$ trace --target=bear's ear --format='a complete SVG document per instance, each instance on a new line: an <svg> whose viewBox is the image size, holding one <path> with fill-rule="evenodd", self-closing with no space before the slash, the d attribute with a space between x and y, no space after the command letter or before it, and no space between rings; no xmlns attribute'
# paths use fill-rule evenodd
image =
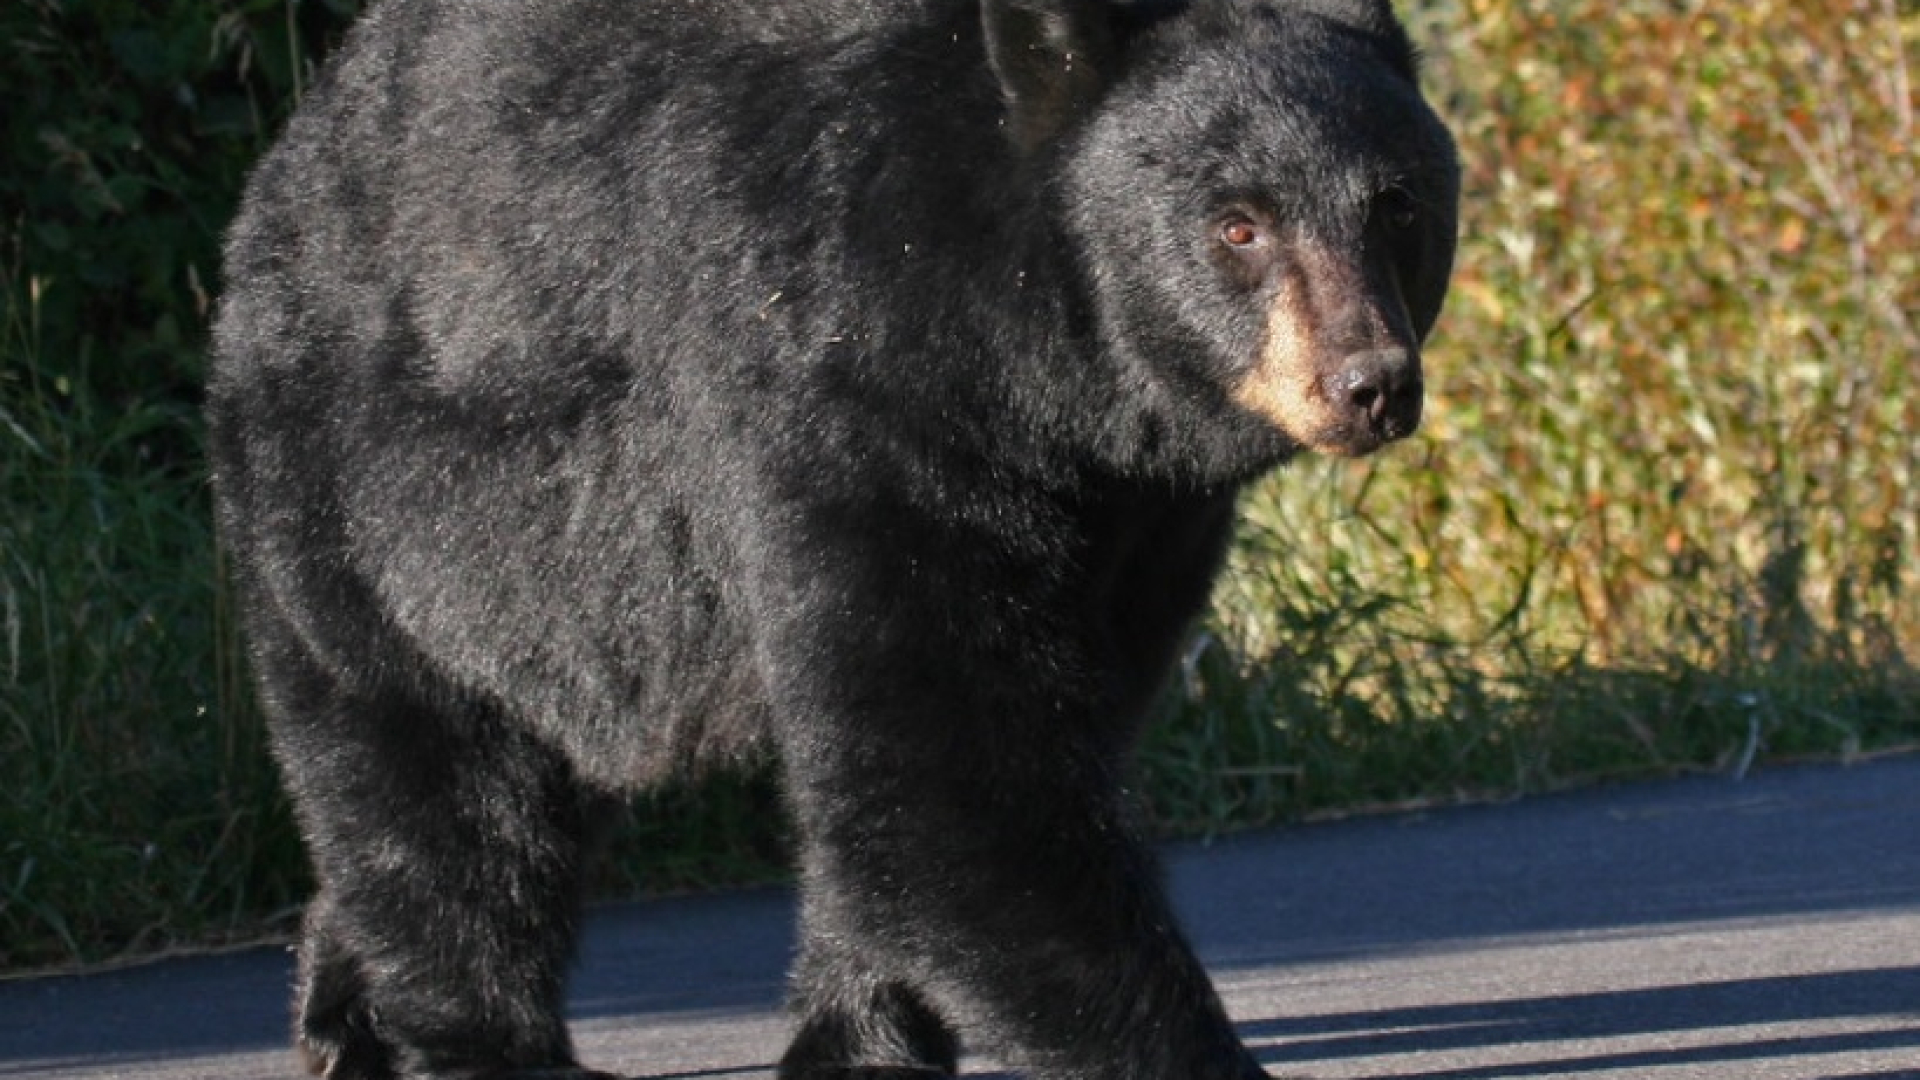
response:
<svg viewBox="0 0 1920 1080"><path fill-rule="evenodd" d="M1107 0L982 0L982 16L988 61L1007 102L1008 127L1016 145L1025 152L1038 148L1065 130L1097 99L1111 77L1115 51L1112 10Z"/></svg>
<svg viewBox="0 0 1920 1080"><path fill-rule="evenodd" d="M1402 24L1396 15L1390 0L1296 0L1297 7L1361 32L1374 41L1391 64L1409 79L1417 79L1418 56Z"/></svg>

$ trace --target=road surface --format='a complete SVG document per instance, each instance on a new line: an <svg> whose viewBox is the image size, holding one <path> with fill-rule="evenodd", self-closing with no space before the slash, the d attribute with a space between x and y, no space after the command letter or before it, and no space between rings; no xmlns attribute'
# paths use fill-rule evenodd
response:
<svg viewBox="0 0 1920 1080"><path fill-rule="evenodd" d="M1551 1077L1855 1080L1920 1077L1920 756L1857 765L1775 768L1738 780L1716 777L1643 784L1496 805L1355 818L1168 850L1175 897L1248 1042L1277 1077L1454 1079ZM612 906L593 913L570 1008L583 1061L634 1076L769 1080L787 1030L777 1011L791 938L792 896L778 889ZM259 949L90 975L0 982L0 1079L266 1080L299 1075L286 1042L287 951ZM968 1072L994 1072L994 1062L974 1058Z"/></svg>

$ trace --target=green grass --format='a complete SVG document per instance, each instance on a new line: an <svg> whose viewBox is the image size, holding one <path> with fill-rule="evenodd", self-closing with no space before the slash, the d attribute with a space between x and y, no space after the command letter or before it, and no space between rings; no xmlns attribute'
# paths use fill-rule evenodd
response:
<svg viewBox="0 0 1920 1080"><path fill-rule="evenodd" d="M1857 755L1920 741L1920 180L1913 88L1920 74L1920 13L1899 0L1764 0L1739 7L1646 0L1442 0L1405 6L1467 163L1465 234L1454 293L1427 358L1432 396L1422 436L1365 462L1301 462L1249 494L1240 545L1146 745L1141 780L1155 819L1170 833L1218 831L1362 805L1546 790L1622 775L1701 769L1737 771L1772 758ZM0 969L102 959L283 929L306 887L303 859L266 757L226 606L210 530L195 401L215 242L242 170L306 79L306 53L338 33L355 4L193 0L157 8L125 0L24 0L0 9L0 36L19 62L0 67L0 297ZM779 813L766 778L729 776L647 800L613 841L603 892L674 889L765 878L779 866Z"/></svg>
<svg viewBox="0 0 1920 1080"><path fill-rule="evenodd" d="M0 969L94 959L253 932L300 898L304 863L262 747L263 735L238 660L212 542L196 403L219 236L245 168L301 83L303 42L324 40L338 5L242 0L151 5L135 0L20 0L0 6L0 162L0 598Z"/></svg>
<svg viewBox="0 0 1920 1080"><path fill-rule="evenodd" d="M54 375L35 364L34 281L3 281L20 300L0 339L0 493L9 512L0 521L0 920L0 965L159 947L183 938L200 938L294 902L301 857L262 755L261 734L228 648L204 489L194 457L173 465L156 456L197 425L183 407L153 400L109 407L91 392L85 369Z"/></svg>

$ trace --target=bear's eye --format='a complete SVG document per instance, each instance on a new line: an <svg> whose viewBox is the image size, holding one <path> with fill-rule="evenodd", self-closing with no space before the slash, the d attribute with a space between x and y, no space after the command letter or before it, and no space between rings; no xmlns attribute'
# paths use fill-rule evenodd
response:
<svg viewBox="0 0 1920 1080"><path fill-rule="evenodd" d="M1222 242L1232 248L1244 248L1252 246L1260 241L1262 234L1259 226L1247 217L1237 215L1226 219L1220 224L1219 235Z"/></svg>
<svg viewBox="0 0 1920 1080"><path fill-rule="evenodd" d="M1243 207L1228 210L1213 219L1210 256L1232 289L1243 291L1258 288L1272 270L1278 253L1271 221Z"/></svg>
<svg viewBox="0 0 1920 1080"><path fill-rule="evenodd" d="M1378 200L1377 206L1382 217L1393 228L1403 230L1412 228L1418 220L1418 204L1408 192L1396 188L1383 193Z"/></svg>

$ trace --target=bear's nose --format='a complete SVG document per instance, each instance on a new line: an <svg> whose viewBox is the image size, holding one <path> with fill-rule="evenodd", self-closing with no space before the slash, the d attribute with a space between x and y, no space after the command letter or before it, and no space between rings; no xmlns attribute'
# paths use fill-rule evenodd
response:
<svg viewBox="0 0 1920 1080"><path fill-rule="evenodd" d="M1417 428L1422 410L1423 382L1418 354L1406 348L1392 347L1359 352L1348 356L1330 385L1333 399L1347 408L1356 424L1383 441L1406 437Z"/></svg>

